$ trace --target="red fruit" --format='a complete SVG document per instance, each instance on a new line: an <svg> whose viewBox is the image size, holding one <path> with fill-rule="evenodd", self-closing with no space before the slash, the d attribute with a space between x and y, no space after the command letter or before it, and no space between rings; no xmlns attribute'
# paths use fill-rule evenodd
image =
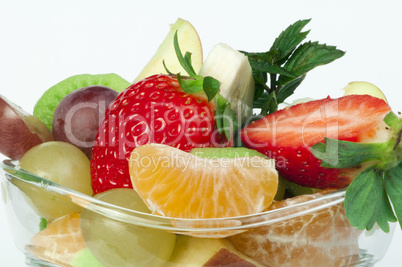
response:
<svg viewBox="0 0 402 267"><path fill-rule="evenodd" d="M252 148L267 155L268 157L276 159L276 166L279 172L285 179L303 186L317 188L339 188L346 187L357 175L361 171L360 167L344 169L330 169L319 166L321 162L310 152L310 147L317 143L324 142L324 137L356 142L379 142L388 140L391 134L383 120L386 114L391 110L384 100L367 95L349 95L336 99L327 98L320 100L312 101L292 106L268 115L250 124L241 131L241 138L247 147Z"/></svg>
<svg viewBox="0 0 402 267"><path fill-rule="evenodd" d="M169 145L188 152L194 147L208 147L221 145L221 137L215 130L214 105L210 103L201 95L190 95L182 90L175 76L167 75L154 75L128 87L109 105L96 137L92 152L91 166L92 186L95 194L114 188L132 188L129 174L128 161L132 151L135 147L149 143L159 143ZM147 164L146 158L142 163Z"/></svg>

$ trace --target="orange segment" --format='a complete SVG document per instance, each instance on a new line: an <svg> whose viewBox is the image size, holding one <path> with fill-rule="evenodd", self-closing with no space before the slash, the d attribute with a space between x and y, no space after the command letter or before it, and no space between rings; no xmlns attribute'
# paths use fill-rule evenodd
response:
<svg viewBox="0 0 402 267"><path fill-rule="evenodd" d="M64 265L70 262L73 257L77 252L86 247L81 233L80 224L80 213L72 213L59 218L49 223L47 228L36 234L30 241L29 245L26 246L26 250L38 258L58 264Z"/></svg>
<svg viewBox="0 0 402 267"><path fill-rule="evenodd" d="M158 144L148 144L136 148L131 155L129 166L131 179L133 186L153 213L176 218L219 218L244 215L260 212L272 204L278 185L278 175L274 167L274 160L259 157L239 158L229 159L225 158L215 159L208 159L199 157L169 146Z"/></svg>
<svg viewBox="0 0 402 267"><path fill-rule="evenodd" d="M298 266L350 266L359 261L359 254L358 237L362 231L352 227L345 216L343 202L339 204L300 216L265 226L255 228L249 231L230 237L230 239L239 251L259 262L271 266L287 266L291 267ZM273 210L289 206L316 198L332 191L330 188L311 195L303 195L274 203L268 210ZM305 207L299 207L301 212Z"/></svg>

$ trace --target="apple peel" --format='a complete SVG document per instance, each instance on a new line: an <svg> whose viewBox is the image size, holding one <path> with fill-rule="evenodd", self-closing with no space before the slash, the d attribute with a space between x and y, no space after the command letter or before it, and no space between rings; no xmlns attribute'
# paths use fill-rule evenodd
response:
<svg viewBox="0 0 402 267"><path fill-rule="evenodd" d="M37 118L23 110L23 109L7 99L0 94L0 152L11 159L18 160L31 148L44 142L51 141L53 140L53 136L49 129L39 120Z"/></svg>

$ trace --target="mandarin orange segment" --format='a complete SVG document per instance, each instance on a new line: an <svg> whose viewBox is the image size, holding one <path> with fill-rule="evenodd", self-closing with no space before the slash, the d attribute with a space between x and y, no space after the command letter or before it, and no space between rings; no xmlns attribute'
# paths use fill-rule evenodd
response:
<svg viewBox="0 0 402 267"><path fill-rule="evenodd" d="M265 226L258 227L246 232L230 237L230 239L239 251L259 262L271 266L346 266L358 262L359 256L358 236L362 233L362 231L352 227L345 216L343 202L338 204L300 216ZM331 189L327 189L314 194L307 195L303 195L274 203L268 210L273 210L289 206L319 197L332 191Z"/></svg>
<svg viewBox="0 0 402 267"><path fill-rule="evenodd" d="M230 159L226 158L214 159L201 158L169 146L158 144L148 144L136 148L132 153L129 165L131 179L133 186L153 213L165 216L179 218L221 218L251 214L263 211L272 204L278 185L278 175L275 169L273 160L259 157L239 158Z"/></svg>
<svg viewBox="0 0 402 267"><path fill-rule="evenodd" d="M30 244L26 246L26 250L38 258L63 265L70 262L75 254L82 249L86 248L81 231L80 224L80 213L72 213L59 218L49 223L46 229L42 230L30 239Z"/></svg>

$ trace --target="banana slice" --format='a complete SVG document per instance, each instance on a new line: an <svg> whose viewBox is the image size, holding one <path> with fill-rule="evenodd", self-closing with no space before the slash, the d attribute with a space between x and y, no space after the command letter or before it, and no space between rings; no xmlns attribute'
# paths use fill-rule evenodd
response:
<svg viewBox="0 0 402 267"><path fill-rule="evenodd" d="M252 115L252 108L254 93L254 83L251 66L250 65L247 57L240 52L223 43L219 43L212 48L202 66L199 74L202 76L211 76L221 82L220 94L228 100L231 104L232 109L239 123L239 125Z"/></svg>

